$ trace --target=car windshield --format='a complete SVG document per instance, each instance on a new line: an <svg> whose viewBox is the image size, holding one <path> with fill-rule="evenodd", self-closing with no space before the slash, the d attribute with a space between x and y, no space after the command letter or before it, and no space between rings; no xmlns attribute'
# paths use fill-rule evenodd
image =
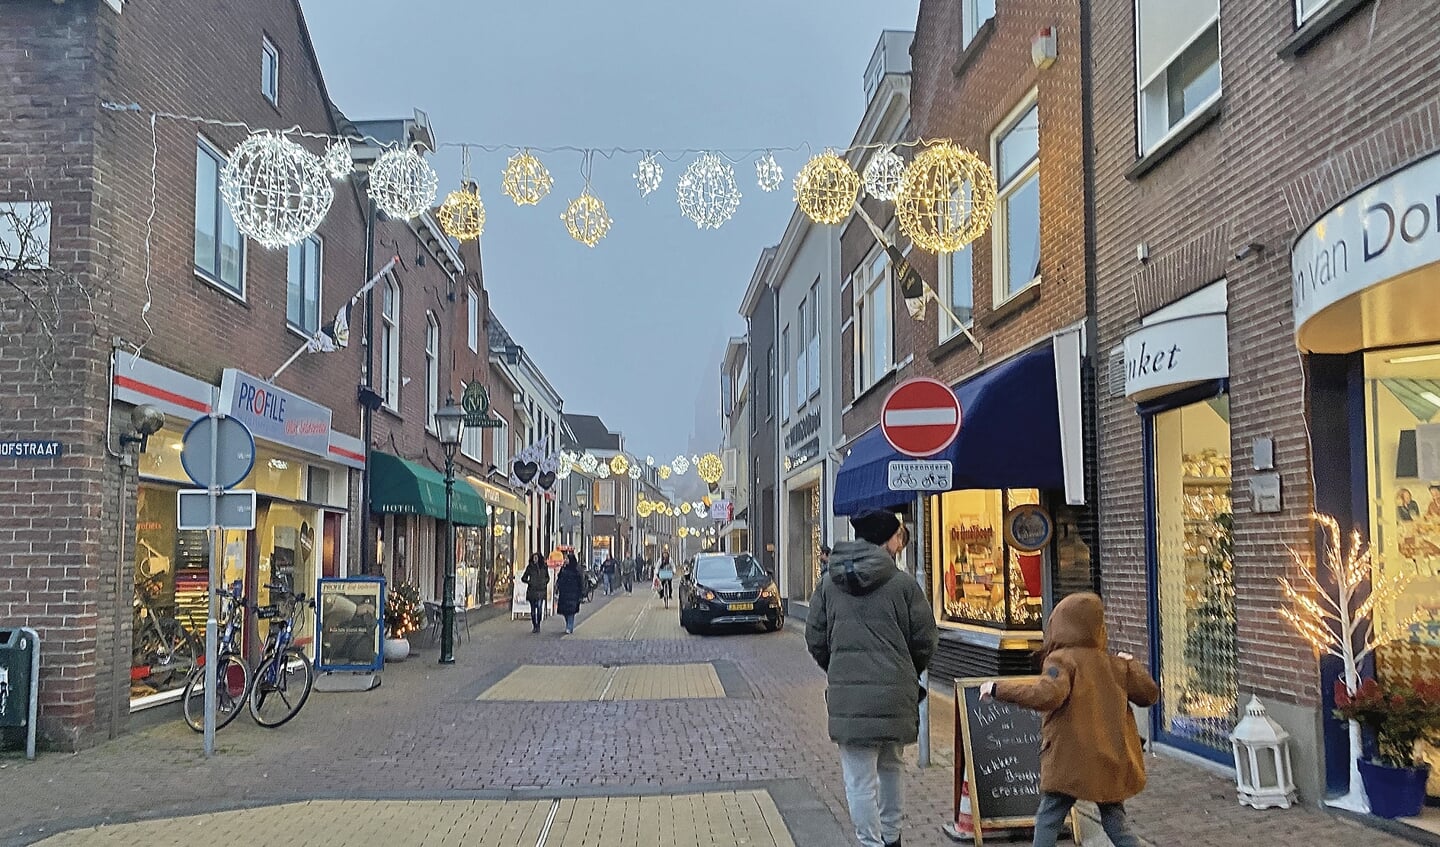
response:
<svg viewBox="0 0 1440 847"><path fill-rule="evenodd" d="M716 556L699 559L696 564L696 581L703 584L709 581L718 581L764 579L768 576L762 566L751 556L743 554L735 556Z"/></svg>

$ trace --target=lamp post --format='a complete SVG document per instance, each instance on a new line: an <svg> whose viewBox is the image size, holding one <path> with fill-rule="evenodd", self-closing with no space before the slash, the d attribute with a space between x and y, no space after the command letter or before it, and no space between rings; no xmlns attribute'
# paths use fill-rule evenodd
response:
<svg viewBox="0 0 1440 847"><path fill-rule="evenodd" d="M446 405L434 413L439 439L445 452L445 505L446 535L445 572L442 603L442 622L440 664L454 664L454 654L455 591L456 579L455 542L452 508L454 477L454 454L460 442L464 423L464 411L455 404L453 396L447 396Z"/></svg>
<svg viewBox="0 0 1440 847"><path fill-rule="evenodd" d="M588 500L586 492L576 492L575 500L580 512L579 522L580 532L580 542L576 545L580 552L578 557L582 563L582 567L588 567L589 558L585 543L587 539L585 523L585 514L587 507Z"/></svg>

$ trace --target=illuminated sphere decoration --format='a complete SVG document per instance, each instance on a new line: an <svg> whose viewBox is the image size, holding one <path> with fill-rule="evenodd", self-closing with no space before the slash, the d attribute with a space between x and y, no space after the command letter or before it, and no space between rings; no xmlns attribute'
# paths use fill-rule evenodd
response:
<svg viewBox="0 0 1440 847"><path fill-rule="evenodd" d="M701 479L710 484L718 483L723 475L724 471L723 462L716 453L707 453L699 459L696 465L697 472Z"/></svg>
<svg viewBox="0 0 1440 847"><path fill-rule="evenodd" d="M696 517L703 520L707 518L708 514L708 510L702 505L697 504L693 511Z"/></svg>
<svg viewBox="0 0 1440 847"><path fill-rule="evenodd" d="M682 214L696 224L699 229L718 229L733 216L741 201L741 194L736 183L733 168L714 153L703 153L689 165L677 183L677 198Z"/></svg>
<svg viewBox="0 0 1440 847"><path fill-rule="evenodd" d="M629 463L626 457L622 454L618 454L610 460L610 468L613 474L617 476L625 475L628 473Z"/></svg>
<svg viewBox="0 0 1440 847"><path fill-rule="evenodd" d="M682 513L687 515L691 513L692 507L689 502L683 502L680 508Z"/></svg>
<svg viewBox="0 0 1440 847"><path fill-rule="evenodd" d="M571 464L563 462L556 469L555 473L557 481L566 479L571 475L573 468Z"/></svg>
<svg viewBox="0 0 1440 847"><path fill-rule="evenodd" d="M655 459L651 456L647 456L645 461L646 461L647 466L654 467L656 463L655 464Z"/></svg>
<svg viewBox="0 0 1440 847"><path fill-rule="evenodd" d="M756 170L757 182L762 191L773 192L783 184L784 178L782 169L771 152L767 152L765 156L756 162Z"/></svg>
<svg viewBox="0 0 1440 847"><path fill-rule="evenodd" d="M676 475L683 475L689 470L690 462L683 455L679 455L671 462L670 467Z"/></svg>
<svg viewBox="0 0 1440 847"><path fill-rule="evenodd" d="M586 474L590 474L595 473L599 464L596 457L588 453L584 453L581 457L578 463L581 471Z"/></svg>
<svg viewBox="0 0 1440 847"><path fill-rule="evenodd" d="M477 240L483 233L486 217L484 205L479 195L478 185L470 180L465 180L460 189L449 193L438 212L439 223L446 234L460 241Z"/></svg>
<svg viewBox="0 0 1440 847"><path fill-rule="evenodd" d="M504 193L512 198L518 206L538 204L550 191L553 185L553 179L544 165L526 150L509 158L502 179L502 186Z"/></svg>
<svg viewBox="0 0 1440 847"><path fill-rule="evenodd" d="M872 157L865 167L863 175L866 194L873 198L888 202L896 199L905 168L905 161L895 153L893 147L888 147Z"/></svg>
<svg viewBox="0 0 1440 847"><path fill-rule="evenodd" d="M698 465L700 458L698 454L692 454L689 460L691 465Z"/></svg>
<svg viewBox="0 0 1440 847"><path fill-rule="evenodd" d="M637 187L642 197L646 197L657 189L661 184L664 172L663 167L658 160L658 154L653 152L645 155L641 159L633 176Z"/></svg>
<svg viewBox="0 0 1440 847"><path fill-rule="evenodd" d="M604 203L592 194L587 186L578 197L572 200L561 217L573 239L592 248L607 234L613 222L608 214Z"/></svg>
<svg viewBox="0 0 1440 847"><path fill-rule="evenodd" d="M394 218L408 220L416 218L429 209L435 201L438 185L438 178L434 170L419 153L409 149L394 149L383 154L371 168L369 180L371 195L379 209Z"/></svg>
<svg viewBox="0 0 1440 847"><path fill-rule="evenodd" d="M354 172L354 166L350 144L346 139L338 139L328 145L321 159L322 165L329 176L334 180L340 180L346 178Z"/></svg>
<svg viewBox="0 0 1440 847"><path fill-rule="evenodd" d="M847 218L859 195L861 179L848 162L829 149L806 163L795 179L795 200L803 212L813 221L819 224L830 225L841 223Z"/></svg>
<svg viewBox="0 0 1440 847"><path fill-rule="evenodd" d="M658 469L658 475L661 480L667 480L671 475L671 469L669 465L661 465Z"/></svg>
<svg viewBox="0 0 1440 847"><path fill-rule="evenodd" d="M648 501L642 500L637 502L636 509L638 515L643 518L648 518L651 513L651 507Z"/></svg>
<svg viewBox="0 0 1440 847"><path fill-rule="evenodd" d="M637 481L641 479L643 473L640 466L637 464L632 464L629 468L627 474L631 480Z"/></svg>
<svg viewBox="0 0 1440 847"><path fill-rule="evenodd" d="M611 474L610 466L607 464L599 464L596 469L596 474L599 479L606 479L610 478Z"/></svg>
<svg viewBox="0 0 1440 847"><path fill-rule="evenodd" d="M329 209L335 194L320 159L296 143L276 133L260 132L248 137L233 150L220 173L220 190L239 232L272 250L298 244L316 231Z"/></svg>
<svg viewBox="0 0 1440 847"><path fill-rule="evenodd" d="M997 191L994 175L990 168L973 153L950 142L943 142L921 152L905 170L896 199L896 208L900 228L915 244L932 253L951 253L963 248L986 232L995 210Z"/></svg>

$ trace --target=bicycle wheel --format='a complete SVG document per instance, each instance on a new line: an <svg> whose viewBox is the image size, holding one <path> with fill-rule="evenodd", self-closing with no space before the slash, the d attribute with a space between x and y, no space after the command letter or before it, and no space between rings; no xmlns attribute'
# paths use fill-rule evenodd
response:
<svg viewBox="0 0 1440 847"><path fill-rule="evenodd" d="M250 670L237 654L227 653L217 657L217 679L215 725L217 730L227 725L244 709L250 684ZM184 716L187 724L198 733L204 730L204 664L198 664L189 675L183 697Z"/></svg>
<svg viewBox="0 0 1440 847"><path fill-rule="evenodd" d="M279 657L268 657L255 672L249 695L249 707L253 719L262 726L269 728L279 727L295 716L304 705L313 687L314 678L310 660L299 649L289 649Z"/></svg>
<svg viewBox="0 0 1440 847"><path fill-rule="evenodd" d="M141 637L140 649L151 672L146 679L148 684L157 689L164 689L177 677L185 677L196 664L196 660L200 653L195 638L175 619L164 619L158 622L158 626L148 625Z"/></svg>

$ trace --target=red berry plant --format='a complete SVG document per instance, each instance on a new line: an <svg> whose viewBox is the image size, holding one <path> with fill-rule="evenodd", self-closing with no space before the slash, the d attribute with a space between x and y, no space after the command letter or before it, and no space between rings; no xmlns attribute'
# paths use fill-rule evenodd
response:
<svg viewBox="0 0 1440 847"><path fill-rule="evenodd" d="M1423 681L1408 683L1389 681L1382 683L1373 678L1362 681L1352 696L1341 679L1335 683L1336 718L1354 721L1370 730L1376 738L1378 764L1399 768L1416 767L1415 745L1422 740L1433 744L1440 743L1440 683Z"/></svg>

